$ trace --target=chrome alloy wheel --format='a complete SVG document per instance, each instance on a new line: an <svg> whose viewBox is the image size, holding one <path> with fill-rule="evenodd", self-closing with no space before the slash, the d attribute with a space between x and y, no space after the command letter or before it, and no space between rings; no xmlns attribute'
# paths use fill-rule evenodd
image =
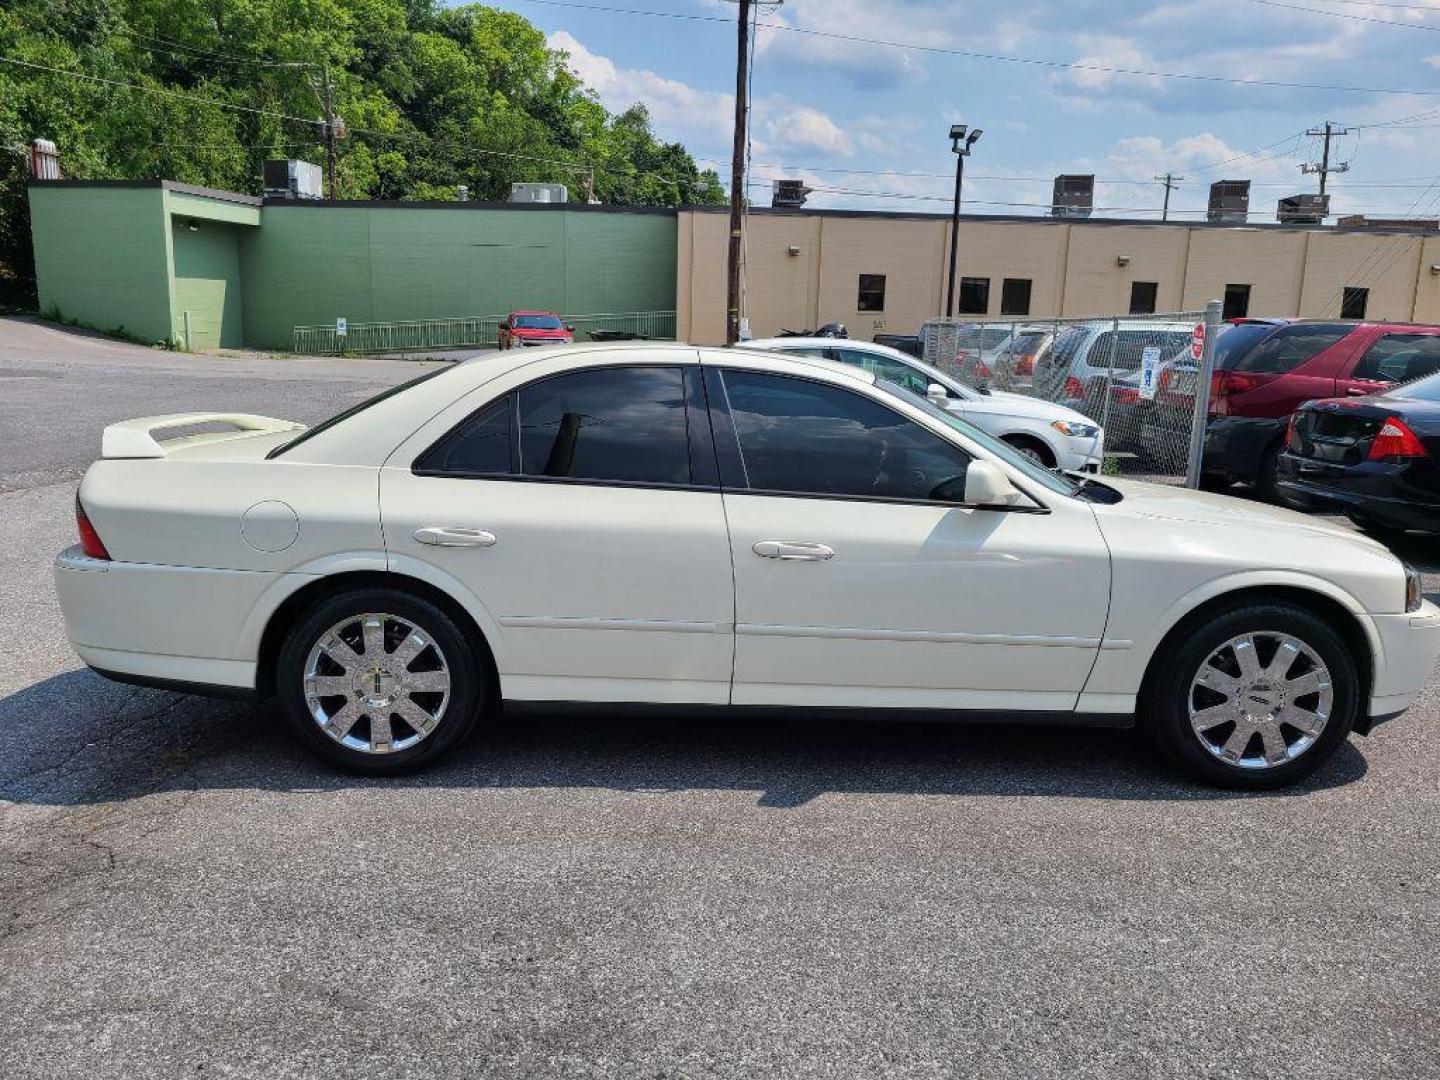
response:
<svg viewBox="0 0 1440 1080"><path fill-rule="evenodd" d="M1292 761L1314 745L1329 721L1334 695L1330 672L1318 654L1298 638L1278 631L1260 631L1236 636L1215 649L1201 665L1190 686L1188 699L1191 728L1203 747L1221 761L1246 769L1268 770Z"/></svg>
<svg viewBox="0 0 1440 1080"><path fill-rule="evenodd" d="M373 754L386 754L406 750L422 741L440 724L451 695L451 676L447 660L433 637L412 621L388 614L367 613L347 617L324 633L309 652L304 669L304 689L307 708L315 723L333 740L350 749Z"/></svg>

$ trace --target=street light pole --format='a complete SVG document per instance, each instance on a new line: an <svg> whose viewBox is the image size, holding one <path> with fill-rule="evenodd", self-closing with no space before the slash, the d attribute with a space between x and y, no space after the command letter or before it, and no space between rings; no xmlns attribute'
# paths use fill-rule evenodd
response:
<svg viewBox="0 0 1440 1080"><path fill-rule="evenodd" d="M948 281L945 314L947 318L954 316L959 222L964 162L969 155L974 144L984 134L980 128L967 133L967 124L951 125L952 152L956 154L956 175L951 226Z"/></svg>

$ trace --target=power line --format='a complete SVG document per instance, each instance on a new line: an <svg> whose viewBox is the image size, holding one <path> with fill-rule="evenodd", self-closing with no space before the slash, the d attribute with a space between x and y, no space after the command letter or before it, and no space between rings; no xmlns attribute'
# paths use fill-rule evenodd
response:
<svg viewBox="0 0 1440 1080"><path fill-rule="evenodd" d="M1436 32L1440 32L1440 26L1434 26L1372 17L1346 12L1329 11L1282 2L1278 0L1251 0L1256 4L1306 13L1374 24L1395 28ZM1440 9L1425 9L1440 14Z"/></svg>
<svg viewBox="0 0 1440 1080"><path fill-rule="evenodd" d="M760 22L759 28L833 40L978 60L1120 75L1160 78L1242 86L1318 90L1334 92L1423 96L1440 96L1440 90L1421 90L1306 83L1261 79L1240 79L1196 73L1169 72L1117 67L1036 57L1025 57L866 37L772 22ZM729 18L691 13L669 12L578 3L573 0L523 0L532 4L598 12L729 24Z"/></svg>

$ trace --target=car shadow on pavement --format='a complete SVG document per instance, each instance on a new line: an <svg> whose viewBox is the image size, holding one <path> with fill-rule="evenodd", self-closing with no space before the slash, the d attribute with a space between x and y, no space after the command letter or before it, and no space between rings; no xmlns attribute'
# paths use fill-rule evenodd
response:
<svg viewBox="0 0 1440 1080"><path fill-rule="evenodd" d="M339 774L308 754L285 732L274 703L243 703L121 686L81 669L57 675L0 699L0 799L30 805L83 805L126 800L173 790L236 789L318 792L391 786L491 789L584 788L655 792L709 790L758 791L758 806L795 808L826 794L1002 795L1186 801L1293 796L1348 784L1364 776L1368 765L1354 737L1309 781L1277 793L1240 793L1201 787L1161 760L1134 731L920 722L667 716L531 714L499 717L445 761L417 775L382 781Z"/></svg>

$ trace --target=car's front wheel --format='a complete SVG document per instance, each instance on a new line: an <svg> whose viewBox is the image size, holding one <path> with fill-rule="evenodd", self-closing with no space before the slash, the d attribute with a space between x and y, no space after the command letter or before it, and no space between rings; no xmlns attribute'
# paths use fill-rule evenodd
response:
<svg viewBox="0 0 1440 1080"><path fill-rule="evenodd" d="M1143 724L1162 750L1202 781L1221 786L1256 789L1280 787L1297 781L1317 769L1349 737L1360 706L1360 676L1349 647L1327 623L1305 608L1282 603L1264 603L1218 614L1199 625L1161 660L1149 685Z"/></svg>
<svg viewBox="0 0 1440 1080"><path fill-rule="evenodd" d="M369 775L392 775L413 771L439 758L471 732L486 697L485 670L468 635L443 609L427 600L398 590L366 588L343 592L321 601L302 617L283 644L277 660L276 689L288 726L311 751L340 769Z"/></svg>

